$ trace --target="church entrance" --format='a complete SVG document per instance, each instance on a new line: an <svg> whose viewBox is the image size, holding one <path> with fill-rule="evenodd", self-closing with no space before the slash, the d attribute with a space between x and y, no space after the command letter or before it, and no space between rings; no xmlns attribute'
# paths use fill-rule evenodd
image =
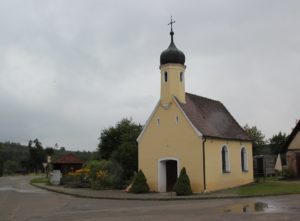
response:
<svg viewBox="0 0 300 221"><path fill-rule="evenodd" d="M166 161L166 184L167 192L172 192L177 179L177 161L173 160L170 160Z"/></svg>
<svg viewBox="0 0 300 221"><path fill-rule="evenodd" d="M158 162L158 188L159 192L168 192L173 191L173 188L176 182L178 175L179 162L178 159L174 158L161 158Z"/></svg>

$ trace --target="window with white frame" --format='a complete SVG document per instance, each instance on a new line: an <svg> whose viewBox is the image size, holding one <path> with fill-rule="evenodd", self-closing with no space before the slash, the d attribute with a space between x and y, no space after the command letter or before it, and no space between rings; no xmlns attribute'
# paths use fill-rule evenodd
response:
<svg viewBox="0 0 300 221"><path fill-rule="evenodd" d="M243 172L247 172L248 170L247 155L247 151L245 147L244 146L241 150L241 167Z"/></svg>
<svg viewBox="0 0 300 221"><path fill-rule="evenodd" d="M222 159L222 171L223 173L227 173L230 172L229 157L229 155L227 146L223 146L222 149L221 153Z"/></svg>

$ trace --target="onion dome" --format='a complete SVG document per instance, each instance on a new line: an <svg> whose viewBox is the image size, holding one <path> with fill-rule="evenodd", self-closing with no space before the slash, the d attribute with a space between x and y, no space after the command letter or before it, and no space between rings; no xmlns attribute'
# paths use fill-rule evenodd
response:
<svg viewBox="0 0 300 221"><path fill-rule="evenodd" d="M174 43L173 37L174 35L174 33L172 29L172 25L173 24L171 19L171 33L170 31L171 38L171 42L168 48L161 53L160 58L160 65L163 65L169 63L181 64L184 65L185 61L185 56L183 52L178 49L177 48Z"/></svg>

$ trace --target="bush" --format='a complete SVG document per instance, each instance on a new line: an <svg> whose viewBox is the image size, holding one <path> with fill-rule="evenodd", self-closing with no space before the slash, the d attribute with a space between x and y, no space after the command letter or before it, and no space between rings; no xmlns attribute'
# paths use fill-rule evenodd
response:
<svg viewBox="0 0 300 221"><path fill-rule="evenodd" d="M282 171L282 176L286 179L291 179L295 178L295 175L293 170L287 167L284 167Z"/></svg>
<svg viewBox="0 0 300 221"><path fill-rule="evenodd" d="M130 192L135 193L145 193L149 192L149 186L148 186L146 178L143 172L142 171L141 169L135 176L131 187L130 190Z"/></svg>
<svg viewBox="0 0 300 221"><path fill-rule="evenodd" d="M66 186L67 187L75 188L82 187L83 187L83 185L79 177L68 174L62 177L60 183L61 181L61 184Z"/></svg>
<svg viewBox="0 0 300 221"><path fill-rule="evenodd" d="M76 170L75 172L71 172L62 177L61 182L61 184L63 184L68 187L74 187L74 188L78 187L82 188L85 187L89 187L90 185L90 180L88 175L90 171L87 169L83 168L83 169Z"/></svg>
<svg viewBox="0 0 300 221"><path fill-rule="evenodd" d="M18 163L15 161L12 160L8 160L4 162L3 168L4 174L10 174L8 175L12 174L16 173L16 172L18 168Z"/></svg>
<svg viewBox="0 0 300 221"><path fill-rule="evenodd" d="M186 172L186 171L185 167L183 167L177 180L174 186L174 191L175 191L177 195L181 196L184 195L188 195L192 194L192 192L189 178Z"/></svg>
<svg viewBox="0 0 300 221"><path fill-rule="evenodd" d="M105 189L113 187L114 188L123 188L124 183L123 182L123 170L117 162L109 161L106 160L98 161L95 160L90 162L86 165L86 168L90 170L89 176L91 180L91 187L94 189Z"/></svg>

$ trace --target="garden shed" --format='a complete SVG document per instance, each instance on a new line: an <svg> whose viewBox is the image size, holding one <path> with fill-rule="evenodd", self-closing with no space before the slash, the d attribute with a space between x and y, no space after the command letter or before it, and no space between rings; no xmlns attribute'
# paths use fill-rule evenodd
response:
<svg viewBox="0 0 300 221"><path fill-rule="evenodd" d="M53 167L53 170L60 170L63 175L77 170L82 168L84 161L82 160L72 153L68 153L61 156L56 160L55 159L52 163Z"/></svg>

